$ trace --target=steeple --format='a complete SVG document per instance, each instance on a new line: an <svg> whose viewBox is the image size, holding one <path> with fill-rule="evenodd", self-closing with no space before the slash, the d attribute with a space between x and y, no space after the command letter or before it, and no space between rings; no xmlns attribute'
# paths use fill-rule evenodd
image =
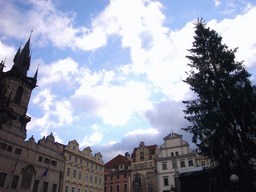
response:
<svg viewBox="0 0 256 192"><path fill-rule="evenodd" d="M34 76L34 80L37 81L38 71L39 65Z"/></svg>
<svg viewBox="0 0 256 192"><path fill-rule="evenodd" d="M20 52L20 47L18 50L13 60L14 62L13 68L17 68L18 71L24 75L27 76L27 71L29 70L31 57L30 52L30 42L31 34L28 40L22 50Z"/></svg>

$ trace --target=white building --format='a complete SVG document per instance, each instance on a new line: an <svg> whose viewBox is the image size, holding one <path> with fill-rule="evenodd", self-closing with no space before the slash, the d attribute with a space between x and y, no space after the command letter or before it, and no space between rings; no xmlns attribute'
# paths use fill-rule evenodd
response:
<svg viewBox="0 0 256 192"><path fill-rule="evenodd" d="M189 148L189 144L181 138L184 136L175 133L171 133L163 139L164 143L160 147L160 154L156 158L157 174L158 192L167 192L174 188L179 191L179 182L174 180L180 171L187 171L192 168L192 170L202 164L204 166L208 165L208 159L201 157ZM205 164L201 163L203 160L206 161ZM200 159L200 164L196 161Z"/></svg>

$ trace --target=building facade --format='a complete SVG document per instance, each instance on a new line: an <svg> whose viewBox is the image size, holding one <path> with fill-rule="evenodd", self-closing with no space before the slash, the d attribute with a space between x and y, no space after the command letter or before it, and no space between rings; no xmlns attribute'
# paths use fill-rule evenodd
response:
<svg viewBox="0 0 256 192"><path fill-rule="evenodd" d="M183 136L175 133L171 133L163 139L164 143L160 147L160 153L156 159L157 174L158 190L160 192L179 191L180 187L178 178L178 174L184 172L201 170L202 169L197 167L201 166L205 166L209 165L209 159L205 157L199 156L196 152L191 150L188 143L182 139Z"/></svg>
<svg viewBox="0 0 256 192"><path fill-rule="evenodd" d="M104 192L130 192L131 187L131 171L130 164L131 166L130 158L130 154L126 152L125 157L121 155L120 154L105 164L104 181Z"/></svg>
<svg viewBox="0 0 256 192"><path fill-rule="evenodd" d="M156 192L157 190L156 169L155 158L159 153L159 148L157 145L145 146L144 142L141 142L138 148L134 148L131 158L131 185L131 190L134 192Z"/></svg>
<svg viewBox="0 0 256 192"><path fill-rule="evenodd" d="M94 156L89 146L82 151L79 150L79 145L76 140L74 140L69 142L67 146L65 146L64 151L64 155L66 160L65 163L64 179L63 186L63 192L103 192L104 180L103 182L104 176L104 165L101 153L96 153Z"/></svg>
<svg viewBox="0 0 256 192"><path fill-rule="evenodd" d="M0 65L0 191L16 191L23 192L34 191L32 192L40 191L47 192L45 191L61 192L62 187L64 163L63 148L64 146L55 142L52 134L40 140L36 143L33 137L26 141L26 126L31 118L26 113L32 90L36 87L37 75L37 71L33 77L27 77L27 72L30 65L30 37L23 49L18 49L13 61L14 63L10 71L3 72L4 65L3 61Z"/></svg>

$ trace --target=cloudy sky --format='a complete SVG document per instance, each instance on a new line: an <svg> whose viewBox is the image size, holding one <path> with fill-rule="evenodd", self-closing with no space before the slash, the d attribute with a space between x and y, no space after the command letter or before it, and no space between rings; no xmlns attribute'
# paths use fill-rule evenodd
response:
<svg viewBox="0 0 256 192"><path fill-rule="evenodd" d="M20 44L24 45L33 29L31 41L32 59L28 75L32 77L39 66L38 87L33 90L27 114L33 118L27 127L27 139L33 135L37 141L44 136L53 133L57 142L65 144L74 139L80 144L80 150L89 145L94 153L101 152L105 163L117 155L132 151L142 140L147 145L162 145L164 137L172 131L184 135L184 139L191 143L191 135L182 131L188 124L184 117L182 100L187 100L195 97L186 84L182 82L186 77L185 71L189 70L185 56L190 54L186 51L192 46L194 31L193 21L202 16L210 28L216 30L223 38L223 42L233 49L239 47L236 57L237 61L244 61L244 65L252 75L251 80L255 85L256 65L256 2L252 0L160 0L156 1L150 0L0 0L0 60L6 59L6 66L5 71L10 69L13 64L12 60Z"/></svg>

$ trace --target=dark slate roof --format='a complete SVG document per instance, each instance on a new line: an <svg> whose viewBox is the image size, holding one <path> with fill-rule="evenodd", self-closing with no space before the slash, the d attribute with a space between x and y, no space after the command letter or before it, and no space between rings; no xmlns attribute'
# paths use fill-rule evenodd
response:
<svg viewBox="0 0 256 192"><path fill-rule="evenodd" d="M118 166L122 164L126 166L124 167L128 167L130 165L130 161L125 157L119 154L119 155L114 158L104 165L105 168L110 169L116 168Z"/></svg>

